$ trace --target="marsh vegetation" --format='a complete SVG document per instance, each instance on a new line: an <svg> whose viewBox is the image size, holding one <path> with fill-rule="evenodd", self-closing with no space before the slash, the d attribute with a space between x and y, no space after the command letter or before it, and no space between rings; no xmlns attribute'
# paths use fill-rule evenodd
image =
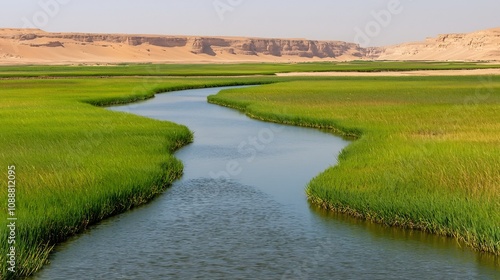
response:
<svg viewBox="0 0 500 280"><path fill-rule="evenodd" d="M211 102L236 108L255 118L281 123L322 128L359 139L342 152L339 165L327 170L312 180L306 191L311 201L324 207L386 224L421 229L435 233L457 237L477 249L498 254L500 246L500 139L500 77L473 76L469 77L331 78L309 77L166 77L179 75L214 76L259 74L263 75L291 71L391 71L415 69L459 69L484 66L455 63L432 64L376 63L350 63L343 65L319 64L265 65L261 64L196 66L190 65L127 65L104 67L74 67L52 66L0 67L0 76L14 78L1 80L0 125L1 162L6 166L15 164L17 180L17 236L18 268L16 276L31 275L44 264L53 245L103 219L151 200L182 174L182 164L172 156L173 151L192 141L192 134L187 127L123 113L112 112L98 106L128 103L153 97L155 93L182 89L251 84L269 84L258 87L225 91L209 98ZM7 205L0 204L0 227L6 228ZM0 239L7 240L7 230L1 230ZM7 188L0 189L0 197L7 197ZM1 266L0 275L7 275L6 266ZM7 250L7 243L2 243L2 253ZM52 76L67 77L59 79L45 79ZM1 254L0 262L5 263L5 254Z"/></svg>

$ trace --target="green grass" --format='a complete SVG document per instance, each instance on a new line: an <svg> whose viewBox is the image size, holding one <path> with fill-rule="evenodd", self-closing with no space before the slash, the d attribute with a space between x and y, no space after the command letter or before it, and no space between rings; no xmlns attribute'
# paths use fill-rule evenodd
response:
<svg viewBox="0 0 500 280"><path fill-rule="evenodd" d="M353 61L355 62L333 63L324 62L316 63L297 63L285 64L263 63L229 64L222 64L218 65L210 64L187 64L183 65L169 64L144 64L96 66L0 66L0 78L27 77L60 77L89 76L210 76L273 75L276 73L299 72L355 71L362 72L433 70L474 69L496 68L500 68L500 65L479 63L457 62L391 62Z"/></svg>
<svg viewBox="0 0 500 280"><path fill-rule="evenodd" d="M45 79L9 80L0 81L2 88L0 92L0 160L5 188L0 188L0 196L3 201L0 205L0 251L0 279L13 278L32 274L44 264L53 245L105 218L144 203L165 190L168 185L182 174L182 165L171 153L192 140L191 132L185 127L171 123L158 121L129 114L114 112L94 106L122 103L150 98L156 92L213 86L244 84L255 84L273 81L268 78L250 79L192 78L188 79L176 78L150 79L126 78L80 78L49 80ZM7 237L7 168L11 165L16 165L17 189L17 238L16 242L17 258L17 272L14 276L6 271Z"/></svg>
<svg viewBox="0 0 500 280"><path fill-rule="evenodd" d="M388 225L420 229L430 232L454 237L479 250L500 254L500 76L489 77L331 78L286 82L252 88L226 90L209 98L209 102L236 108L255 118L282 123L332 129L339 134L354 136L358 139L341 153L338 165L327 170L312 180L307 188L308 197L314 203L324 207Z"/></svg>
<svg viewBox="0 0 500 280"><path fill-rule="evenodd" d="M18 77L0 81L0 161L6 183L7 166L16 165L17 193L17 275L8 275L5 266L7 243L0 244L0 279L30 275L44 264L53 245L107 217L147 202L161 192L182 173L182 164L172 156L172 152L191 141L192 135L186 127L127 114L110 111L97 106L126 103L151 98L157 92L217 86L276 83L256 88L228 91L210 100L240 109L255 117L278 122L334 129L339 133L360 138L342 153L340 165L328 170L313 180L307 190L311 200L324 206L390 224L418 227L434 232L458 236L477 248L498 253L499 243L499 128L499 77L482 82L480 77L398 78L336 78L262 77L244 78L230 77L180 78L166 76L188 75L192 76L268 74L295 71L366 71L475 68L483 65L460 63L351 62L347 63L208 65L124 65L100 67L52 66L0 67L0 77ZM0 202L0 240L7 240L6 222L8 205ZM7 188L0 188L0 197L7 198ZM50 76L67 77L63 79L45 79Z"/></svg>

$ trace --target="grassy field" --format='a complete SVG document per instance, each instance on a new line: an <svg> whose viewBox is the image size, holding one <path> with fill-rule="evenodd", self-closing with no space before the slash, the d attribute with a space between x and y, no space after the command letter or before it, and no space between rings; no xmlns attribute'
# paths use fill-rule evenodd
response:
<svg viewBox="0 0 500 280"><path fill-rule="evenodd" d="M146 64L124 65L96 66L0 66L0 78L25 77L54 77L91 76L215 76L268 75L274 75L275 73L302 72L352 71L361 72L402 71L425 70L446 70L471 69L500 68L500 65L477 63L455 62L387 62L356 61L347 63L303 63L283 64L263 63L231 64L187 64L183 65L169 64Z"/></svg>
<svg viewBox="0 0 500 280"><path fill-rule="evenodd" d="M4 202L0 203L0 218L1 262L0 279L31 274L43 265L53 245L84 229L89 225L115 214L144 203L163 191L174 180L182 174L182 164L172 156L172 151L192 141L192 135L186 127L127 114L114 112L92 105L106 105L150 98L156 92L213 86L263 83L266 79L177 78L159 79L117 78L100 79L94 78L48 80L44 79L12 80L0 81L2 88L0 92L0 159L5 187L0 189L0 196ZM8 252L7 207L7 186L8 166L15 166L16 188L16 233L17 275L7 272L6 257Z"/></svg>
<svg viewBox="0 0 500 280"><path fill-rule="evenodd" d="M282 123L312 127L333 129L336 133L359 138L341 153L338 165L327 170L312 180L307 188L308 197L312 202L327 208L386 224L419 229L438 234L453 236L479 250L500 254L500 76L488 77L339 78L310 81L306 80L280 83L253 88L227 90L209 98L210 102L236 108L255 118Z"/></svg>
<svg viewBox="0 0 500 280"><path fill-rule="evenodd" d="M43 265L53 245L107 217L149 201L182 174L182 164L171 155L173 151L192 140L192 135L186 127L127 114L108 111L100 106L125 103L151 98L156 92L229 85L275 83L256 88L227 91L210 99L215 102L240 109L255 117L278 122L334 129L339 133L360 138L342 153L340 165L328 170L313 180L307 190L311 200L324 206L389 224L416 227L443 234L455 235L477 248L498 253L500 245L499 192L499 98L500 78L469 77L409 78L369 78L229 77L179 78L174 75L228 75L267 74L290 71L370 71L422 69L458 69L483 66L455 63L380 63L355 62L346 64L297 64L283 65L261 64L230 65L126 65L99 67L66 67L60 66L0 67L0 76L18 78L1 80L0 103L0 162L6 179L9 166L15 165L16 187L16 235L17 275L8 274L4 265L0 266L0 279L31 274ZM7 240L7 203L0 203L0 240ZM7 242L1 242L0 262L5 265L8 247ZM0 197L6 201L8 193L7 188L0 188ZM59 79L45 79L49 76L76 77Z"/></svg>

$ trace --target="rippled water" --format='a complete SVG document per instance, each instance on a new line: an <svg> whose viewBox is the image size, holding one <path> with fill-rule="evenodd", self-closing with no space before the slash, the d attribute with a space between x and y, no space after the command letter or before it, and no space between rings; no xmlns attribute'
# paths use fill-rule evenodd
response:
<svg viewBox="0 0 500 280"><path fill-rule="evenodd" d="M195 132L195 142L175 154L185 164L185 175L163 195L147 205L105 221L83 234L57 247L48 264L34 279L415 279L500 279L498 258L473 252L450 239L412 231L384 227L318 209L308 204L303 190L310 179L329 166L335 164L338 152L349 143L326 133L310 129L277 125L251 120L235 111L206 103L206 96L218 92L218 88L184 91L160 95L154 99L141 103L111 109L184 124Z"/></svg>

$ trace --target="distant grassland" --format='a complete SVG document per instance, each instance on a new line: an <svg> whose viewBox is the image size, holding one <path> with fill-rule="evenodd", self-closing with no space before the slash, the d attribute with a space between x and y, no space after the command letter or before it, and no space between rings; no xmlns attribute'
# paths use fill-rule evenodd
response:
<svg viewBox="0 0 500 280"><path fill-rule="evenodd" d="M128 102L152 97L155 92L192 88L241 84L255 84L266 82L265 78L254 79L190 78L147 79L131 78L81 78L49 80L45 79L11 80L0 81L0 163L5 185L7 181L7 166L16 165L17 227L17 276L28 275L39 269L44 263L53 245L105 218L146 202L163 191L174 180L182 175L182 164L172 156L172 152L193 140L191 132L183 126L123 113L113 112L89 104L102 105ZM0 279L15 276L6 272L7 236L7 187L0 189L0 251Z"/></svg>
<svg viewBox="0 0 500 280"><path fill-rule="evenodd" d="M327 170L312 180L306 191L311 201L324 207L389 225L394 225L425 230L429 232L456 237L477 249L500 254L500 76L482 77L339 78L310 81L295 81L242 89L225 90L217 95L209 97L210 102L236 108L258 119L303 126L332 129L338 133L360 138L341 153L338 165Z"/></svg>
<svg viewBox="0 0 500 280"><path fill-rule="evenodd" d="M322 72L335 71L344 72L348 71L361 72L403 71L426 70L447 70L500 68L500 64L496 65L492 64L460 62L388 62L355 61L351 62L333 63L329 62L281 64L267 63L222 64L132 64L101 66L0 66L0 78L19 77L60 77L83 76L215 76L266 75L273 75L277 73L300 72Z"/></svg>

